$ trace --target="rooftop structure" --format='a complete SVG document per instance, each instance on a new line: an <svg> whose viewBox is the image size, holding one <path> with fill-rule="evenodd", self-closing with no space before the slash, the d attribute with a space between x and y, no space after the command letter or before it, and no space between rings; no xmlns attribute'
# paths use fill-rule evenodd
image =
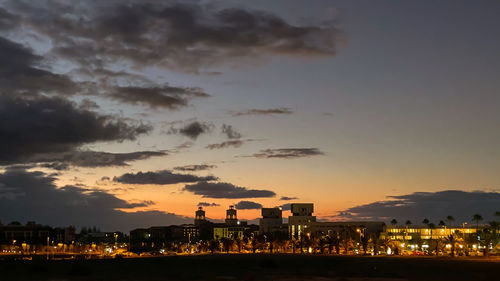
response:
<svg viewBox="0 0 500 281"><path fill-rule="evenodd" d="M259 223L259 234L270 234L278 232L286 232L288 229L284 228L282 216L282 209L278 207L273 208L262 208L261 212L262 216Z"/></svg>

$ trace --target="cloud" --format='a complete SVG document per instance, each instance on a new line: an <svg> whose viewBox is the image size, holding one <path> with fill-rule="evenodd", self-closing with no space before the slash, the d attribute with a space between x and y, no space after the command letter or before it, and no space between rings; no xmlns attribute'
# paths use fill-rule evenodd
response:
<svg viewBox="0 0 500 281"><path fill-rule="evenodd" d="M227 141L220 143L210 144L205 147L208 149L212 149L210 150L217 149L221 149L225 148L234 147L236 148L241 146L245 142L242 140L229 140L231 141Z"/></svg>
<svg viewBox="0 0 500 281"><path fill-rule="evenodd" d="M141 151L125 153L111 153L107 152L74 150L69 152L40 154L32 157L27 160L28 162L43 163L41 166L46 168L50 168L58 170L67 170L69 166L86 167L92 168L96 167L119 166L128 166L128 162L133 161L144 160L153 157L164 156L168 154L164 151Z"/></svg>
<svg viewBox="0 0 500 281"><path fill-rule="evenodd" d="M183 143L179 145L178 145L172 150L169 151L173 153L178 153L184 150L188 149L194 145L194 143L190 141L187 141Z"/></svg>
<svg viewBox="0 0 500 281"><path fill-rule="evenodd" d="M7 93L28 94L39 93L69 95L76 94L79 90L79 85L65 75L55 74L47 70L41 68L42 57L34 54L32 50L18 43L9 40L3 37L0 37L0 69L0 85L4 94Z"/></svg>
<svg viewBox="0 0 500 281"><path fill-rule="evenodd" d="M202 181L206 181L217 180L218 178L211 176L200 177L195 175L187 174L175 174L170 171L166 170L160 170L162 171L150 172L139 172L135 174L129 173L124 174L118 177L114 177L113 181L128 184L146 184L165 185L181 183L188 183Z"/></svg>
<svg viewBox="0 0 500 281"><path fill-rule="evenodd" d="M213 150L214 149L223 149L232 147L235 148L241 147L244 143L249 142L256 141L260 141L263 139L248 139L240 140L242 139L238 139L234 140L230 140L219 143L210 144L205 147L205 148Z"/></svg>
<svg viewBox="0 0 500 281"><path fill-rule="evenodd" d="M384 201L378 201L363 205L352 207L342 211L337 217L351 219L378 220L389 221L394 218L401 223L409 220L416 224L420 224L424 218L428 218L432 222L437 222L444 219L450 215L454 217L456 225L465 222L471 222L472 216L477 213L483 215L485 222L493 219L493 213L500 210L500 193L496 192L490 192L474 191L470 192L455 190L447 190L436 192L417 192L405 195L395 196L388 196L388 200Z"/></svg>
<svg viewBox="0 0 500 281"><path fill-rule="evenodd" d="M292 197L282 196L280 199L280 200L285 201L295 200L299 198L295 197Z"/></svg>
<svg viewBox="0 0 500 281"><path fill-rule="evenodd" d="M0 31L5 30L9 30L15 28L19 23L20 18L17 16L10 13L6 10L5 9L0 7Z"/></svg>
<svg viewBox="0 0 500 281"><path fill-rule="evenodd" d="M220 206L220 204L214 203L203 202L199 202L197 206L202 207L215 207Z"/></svg>
<svg viewBox="0 0 500 281"><path fill-rule="evenodd" d="M173 168L174 170L183 171L199 171L213 169L217 167L216 165L200 164L202 165L192 165L178 166Z"/></svg>
<svg viewBox="0 0 500 281"><path fill-rule="evenodd" d="M128 87L115 87L113 91L108 96L119 101L132 104L139 104L146 105L152 108L161 107L171 109L176 109L187 106L190 98L197 97L209 97L210 95L204 92L199 88L174 87L170 86L156 87L144 87L130 86Z"/></svg>
<svg viewBox="0 0 500 281"><path fill-rule="evenodd" d="M261 190L249 189L245 187L239 187L234 185L230 183L220 182L200 182L190 185L186 185L183 190L190 192L196 195L200 195L204 198L226 198L230 199L241 198L266 198L273 197L276 195L273 191L267 190Z"/></svg>
<svg viewBox="0 0 500 281"><path fill-rule="evenodd" d="M230 113L234 116L255 115L281 115L285 114L285 115L294 113L293 112L293 110L289 108L283 107L281 108L260 109L251 109L246 111L232 112Z"/></svg>
<svg viewBox="0 0 500 281"><path fill-rule="evenodd" d="M57 187L54 182L58 179L38 171L30 172L20 169L9 169L0 174L0 211L3 221L33 221L54 226L64 226L75 225L76 227L94 225L100 226L103 230L111 231L115 230L128 231L133 228L140 227L148 227L152 225L162 225L186 223L191 220L178 215L155 210L149 211L130 211L134 208L149 206L153 202L145 201L132 203L119 198L114 195L101 190L95 190L74 186ZM127 213L121 209L129 209Z"/></svg>
<svg viewBox="0 0 500 281"><path fill-rule="evenodd" d="M73 151L81 145L101 141L115 141L134 140L139 135L148 133L152 128L147 125L107 115L101 115L95 112L80 108L77 108L75 104L61 98L37 96L26 98L14 97L0 93L0 164L9 164L21 161L27 160L35 154L54 153Z"/></svg>
<svg viewBox="0 0 500 281"><path fill-rule="evenodd" d="M269 149L261 150L260 152L247 157L265 158L269 159L273 158L292 159L296 158L316 156L325 154L317 148L282 148L280 149Z"/></svg>
<svg viewBox="0 0 500 281"><path fill-rule="evenodd" d="M50 38L54 47L52 52L82 65L98 66L110 61L125 60L137 67L146 66L160 66L184 72L199 73L200 69L223 64L233 64L240 59L256 59L273 55L306 57L335 56L338 43L344 41L342 32L330 23L311 25L293 25L279 17L268 12L233 8L220 8L213 4L204 4L193 2L158 1L152 2L135 0L126 2L120 1L85 1L55 2L49 1L26 3L14 1L10 6L10 12L20 16L24 25L38 33Z"/></svg>
<svg viewBox="0 0 500 281"><path fill-rule="evenodd" d="M288 204L284 204L280 206L283 211L290 211L291 209L291 203L286 203Z"/></svg>
<svg viewBox="0 0 500 281"><path fill-rule="evenodd" d="M261 209L263 207L262 204L250 201L241 201L236 204L235 205L236 209L243 210L257 209Z"/></svg>
<svg viewBox="0 0 500 281"><path fill-rule="evenodd" d="M222 129L222 133L226 135L228 139L239 139L243 136L238 132L234 130L234 129L231 125L223 124Z"/></svg>
<svg viewBox="0 0 500 281"><path fill-rule="evenodd" d="M190 99L211 96L198 87L177 87L166 84L159 86L137 74L131 74L124 71L116 72L100 68L87 70L79 70L76 75L79 79L87 78L86 82L75 83L68 75L56 74L43 68L44 57L33 54L33 51L16 42L0 37L0 73L0 84L4 90L15 93L46 93L67 96L77 94L99 95L114 99L124 103L145 105L154 108L160 107L171 109L176 109L187 106ZM130 83L142 86L118 86L118 84Z"/></svg>
<svg viewBox="0 0 500 281"><path fill-rule="evenodd" d="M181 128L177 128L171 127L169 131L167 132L170 134L181 134L190 138L194 140L196 139L202 134L211 132L213 130L214 126L213 124L206 122L201 122L195 121L188 124Z"/></svg>

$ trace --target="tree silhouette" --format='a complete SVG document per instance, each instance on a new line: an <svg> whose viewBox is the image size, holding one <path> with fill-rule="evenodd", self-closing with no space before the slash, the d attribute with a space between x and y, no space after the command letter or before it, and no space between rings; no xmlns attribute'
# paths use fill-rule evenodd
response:
<svg viewBox="0 0 500 281"><path fill-rule="evenodd" d="M472 219L475 223L476 221L476 231L477 231L479 223L479 222L483 220L483 217L479 214L474 214Z"/></svg>
<svg viewBox="0 0 500 281"><path fill-rule="evenodd" d="M408 226L412 225L412 222L409 220L408 219L405 223L407 227Z"/></svg>
<svg viewBox="0 0 500 281"><path fill-rule="evenodd" d="M396 219L392 219L390 223L394 226L397 224L397 220Z"/></svg>
<svg viewBox="0 0 500 281"><path fill-rule="evenodd" d="M457 238L454 234L450 234L445 238L445 242L451 245L451 256L454 257L455 255L455 247L457 242Z"/></svg>
<svg viewBox="0 0 500 281"><path fill-rule="evenodd" d="M422 222L423 224L428 226L429 225L429 221L426 217Z"/></svg>
<svg viewBox="0 0 500 281"><path fill-rule="evenodd" d="M433 223L428 223L428 227L430 230L430 239L432 242L433 238L433 231L436 227L437 226ZM436 241L436 248L435 246L436 253L437 255L439 248L438 250L439 243L440 242Z"/></svg>
<svg viewBox="0 0 500 281"><path fill-rule="evenodd" d="M452 226L452 224L455 220L455 218L453 216L449 215L446 217L446 219L448 222L449 226Z"/></svg>

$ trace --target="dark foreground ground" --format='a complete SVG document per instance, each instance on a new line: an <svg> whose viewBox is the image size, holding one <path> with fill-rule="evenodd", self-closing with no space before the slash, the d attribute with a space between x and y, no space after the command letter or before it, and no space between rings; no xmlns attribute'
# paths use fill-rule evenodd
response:
<svg viewBox="0 0 500 281"><path fill-rule="evenodd" d="M464 280L471 281L486 280L491 281L500 280L500 262L496 260L466 259L460 258L406 257L376 257L340 256L277 255L206 255L202 256L176 256L156 258L147 258L112 260L16 261L0 261L0 280L147 280L276 280L280 281L311 280L317 281L336 280L365 280L390 281L403 280Z"/></svg>

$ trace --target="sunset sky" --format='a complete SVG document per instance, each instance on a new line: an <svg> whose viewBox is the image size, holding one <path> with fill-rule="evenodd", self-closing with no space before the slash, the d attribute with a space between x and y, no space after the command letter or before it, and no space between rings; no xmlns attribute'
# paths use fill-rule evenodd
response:
<svg viewBox="0 0 500 281"><path fill-rule="evenodd" d="M323 220L366 219L439 220L453 214L459 222L470 220L476 212L490 219L500 206L500 2L495 0L467 1L456 0L442 1L319 1L278 0L228 1L61 1L0 1L0 223L31 220L50 225L99 226L106 230L129 230L133 228L191 222L198 205L203 205L210 219L223 219L228 205L237 205L239 218L252 221L260 216L260 207L282 206L294 202L314 202L316 215Z"/></svg>

